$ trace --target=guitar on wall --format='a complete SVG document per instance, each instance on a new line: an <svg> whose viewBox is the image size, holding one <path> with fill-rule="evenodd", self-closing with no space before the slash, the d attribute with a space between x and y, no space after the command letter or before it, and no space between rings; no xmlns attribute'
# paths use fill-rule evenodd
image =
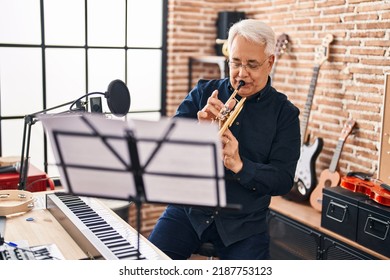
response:
<svg viewBox="0 0 390 280"><path fill-rule="evenodd" d="M316 177L315 164L317 158L323 147L323 138L316 138L313 144L310 145L309 141L309 136L306 132L316 85L319 71L321 66L329 57L329 46L333 39L333 34L328 34L322 41L322 45L316 48L315 61L315 65L313 68L313 73L310 85L309 92L302 116L301 127L301 153L300 158L297 164L293 187L290 192L285 195L284 198L295 201L303 201L308 200L312 191L315 187L317 183Z"/></svg>
<svg viewBox="0 0 390 280"><path fill-rule="evenodd" d="M329 168L322 171L320 175L319 183L312 192L310 196L310 203L313 208L320 212L322 211L322 202L323 196L322 192L325 187L334 187L339 185L341 177L340 173L336 170L340 157L342 149L346 139L351 132L356 123L354 120L350 119L345 124L340 136L332 159Z"/></svg>
<svg viewBox="0 0 390 280"><path fill-rule="evenodd" d="M283 33L277 39L277 41L275 49L275 56L274 65L270 73L271 81L273 81L273 79L277 63L279 59L285 52L288 46L289 42L289 38L287 34Z"/></svg>

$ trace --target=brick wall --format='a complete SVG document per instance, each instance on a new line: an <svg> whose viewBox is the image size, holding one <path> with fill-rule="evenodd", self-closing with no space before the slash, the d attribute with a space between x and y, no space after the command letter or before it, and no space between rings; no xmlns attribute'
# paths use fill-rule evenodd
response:
<svg viewBox="0 0 390 280"><path fill-rule="evenodd" d="M351 135L346 139L339 162L340 172L357 171L376 173L378 168L384 89L384 73L390 71L390 1L356 0L321 0L317 1L301 0L238 0L234 1L204 0L169 0L168 39L167 113L171 116L188 91L188 60L189 56L215 55L215 41L217 33L216 20L219 11L245 11L248 18L262 19L273 27L277 36L285 32L290 39L288 52L280 57L276 66L273 84L275 88L285 93L293 103L303 111L307 97L315 63L315 52L325 36L330 33L335 37L331 44L329 57L321 66L316 87L307 130L313 139L320 137L324 139L324 146L317 160L316 169L318 176L323 169L328 168L346 119L353 118L357 124ZM219 72L215 65L205 64L195 64L193 70L193 82L201 77L218 78ZM156 206L144 205L144 215L152 217L143 228L143 232L147 235L164 206Z"/></svg>

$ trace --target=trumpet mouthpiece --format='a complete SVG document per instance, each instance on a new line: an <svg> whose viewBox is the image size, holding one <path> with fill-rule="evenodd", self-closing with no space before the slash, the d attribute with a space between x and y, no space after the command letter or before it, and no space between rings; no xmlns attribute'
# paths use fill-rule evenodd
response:
<svg viewBox="0 0 390 280"><path fill-rule="evenodd" d="M241 80L239 81L239 85L237 89L238 90L243 86L245 85L245 81Z"/></svg>

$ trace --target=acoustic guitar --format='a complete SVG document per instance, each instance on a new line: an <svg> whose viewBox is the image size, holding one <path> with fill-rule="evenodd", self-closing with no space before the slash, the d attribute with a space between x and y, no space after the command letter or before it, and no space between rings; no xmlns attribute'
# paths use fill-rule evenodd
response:
<svg viewBox="0 0 390 280"><path fill-rule="evenodd" d="M351 132L356 123L352 118L346 122L340 136L332 159L329 168L324 170L321 172L319 182L312 192L310 196L310 203L313 208L320 212L322 211L323 189L326 187L334 187L339 185L341 176L337 170L337 166L339 161L342 149L344 145L346 139Z"/></svg>
<svg viewBox="0 0 390 280"><path fill-rule="evenodd" d="M289 38L287 34L283 33L277 39L275 50L275 56L274 65L270 73L271 81L273 81L273 79L277 63L278 63L279 59L285 52L288 46L289 42Z"/></svg>
<svg viewBox="0 0 390 280"><path fill-rule="evenodd" d="M309 92L302 116L301 125L301 153L300 158L297 164L293 187L289 193L283 197L294 201L304 201L308 200L312 191L315 187L317 183L316 177L315 164L317 158L323 147L323 142L322 138L315 139L314 143L310 145L309 141L310 137L306 132L316 85L320 68L323 63L329 58L329 46L333 39L333 34L329 34L322 40L322 44L316 49L315 60L315 65L313 68L313 73L310 85Z"/></svg>

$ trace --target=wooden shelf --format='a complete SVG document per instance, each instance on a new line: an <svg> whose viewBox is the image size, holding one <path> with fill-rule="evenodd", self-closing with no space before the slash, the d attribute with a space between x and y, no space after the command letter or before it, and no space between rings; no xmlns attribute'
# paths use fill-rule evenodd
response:
<svg viewBox="0 0 390 280"><path fill-rule="evenodd" d="M188 89L189 92L192 88L192 67L194 62L203 63L217 64L219 66L220 72L220 78L225 78L226 76L226 57L222 56L195 56L193 57L189 57L188 72L189 70Z"/></svg>

